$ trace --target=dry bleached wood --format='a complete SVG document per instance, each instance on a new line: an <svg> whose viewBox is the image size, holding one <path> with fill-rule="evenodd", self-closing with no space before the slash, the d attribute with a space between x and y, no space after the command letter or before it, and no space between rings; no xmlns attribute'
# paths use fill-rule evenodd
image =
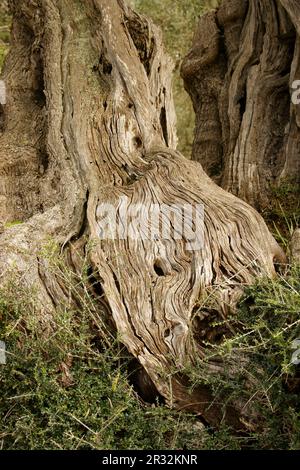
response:
<svg viewBox="0 0 300 470"><path fill-rule="evenodd" d="M300 181L300 151L299 142L300 132L299 105L293 104L291 97L293 83L300 78L300 52L299 48L300 16L300 3L296 0L224 0L218 10L201 17L194 40L192 49L183 62L182 71L186 87L192 98L196 114L196 128L193 152L193 159L200 161L206 171L221 186L259 208L267 207L270 194L270 188L287 180L299 186Z"/></svg>
<svg viewBox="0 0 300 470"><path fill-rule="evenodd" d="M0 189L1 215L4 223L18 219L24 223L6 229L0 236L0 260L2 280L12 264L22 273L24 282L35 285L43 306L42 316L65 297L64 289L49 271L39 252L40 246L51 236L61 244L73 269L79 268L78 252L85 251L90 240L89 256L100 282L116 328L124 344L143 366L159 391L169 404L199 412L208 422L217 423L223 416L218 404L208 407L211 397L209 390L203 386L189 394L183 377L173 372L195 357L195 345L192 340L193 322L199 301L209 292L213 295L220 315L224 317L234 306L244 284L251 283L257 275L275 275L274 262L284 260L283 255L259 214L244 202L220 188L207 177L199 163L186 160L176 149L175 117L171 89L171 62L163 51L160 33L154 25L128 8L122 0L88 0L84 2L73 0L16 0L12 2L14 16L12 45L3 74L8 93L4 114L4 125L0 138ZM98 215L103 203L119 204L120 197L128 197L129 207L140 202L147 208L154 204L181 205L186 203L194 205L203 204L205 212L203 250L187 251L186 240L149 240L100 240ZM239 415L229 409L228 421L239 427ZM203 353L199 344L196 354ZM247 416L247 407L242 412Z"/></svg>
<svg viewBox="0 0 300 470"><path fill-rule="evenodd" d="M295 263L300 263L300 229L296 229L293 234L291 240L290 246L290 250L291 260Z"/></svg>

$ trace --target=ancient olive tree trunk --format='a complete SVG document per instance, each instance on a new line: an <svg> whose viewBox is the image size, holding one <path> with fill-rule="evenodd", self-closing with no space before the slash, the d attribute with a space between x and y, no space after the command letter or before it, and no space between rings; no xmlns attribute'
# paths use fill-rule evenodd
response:
<svg viewBox="0 0 300 470"><path fill-rule="evenodd" d="M296 80L300 80L300 2L296 0L225 0L217 11L211 12L201 18L195 35L192 49L183 62L182 71L186 88L191 95L196 113L196 127L193 151L193 159L201 162L205 171L222 187L258 207L263 208L268 204L269 189L281 182L288 180L295 184L300 183L300 106Z"/></svg>
<svg viewBox="0 0 300 470"><path fill-rule="evenodd" d="M41 318L51 318L51 309L65 298L67 292L48 269L39 248L51 237L58 241L72 269L80 269L80 253L85 251L100 283L113 321L121 339L131 353L139 360L159 391L171 405L196 410L210 422L218 422L222 416L219 404L210 406L210 391L202 386L190 395L179 369L204 349L192 341L194 320L197 315L199 302L208 292L215 300L215 305L223 319L235 303L243 287L259 275L274 275L274 262L282 260L282 253L258 213L244 202L220 188L205 174L199 163L189 161L176 151L176 140L171 88L171 63L163 51L160 33L148 20L129 9L122 0L16 0L11 2L14 14L11 50L1 78L6 82L7 102L2 108L2 127L0 137L0 191L2 230L0 237L0 264L2 281L12 268L21 272L23 282L34 286L41 299ZM151 207L192 205L194 209L204 205L203 247L187 247L188 236L180 240L173 231L170 238L144 236L149 220L136 226L131 237L104 238L101 229L103 204L110 204L117 208L117 217L122 221L123 201L127 203L127 212L141 204L145 215ZM239 427L239 416L231 410L227 418ZM23 222L11 227L13 221Z"/></svg>

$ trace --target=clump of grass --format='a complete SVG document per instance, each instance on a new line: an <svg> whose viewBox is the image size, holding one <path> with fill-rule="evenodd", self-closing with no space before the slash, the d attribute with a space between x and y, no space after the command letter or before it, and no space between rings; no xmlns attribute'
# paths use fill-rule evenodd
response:
<svg viewBox="0 0 300 470"><path fill-rule="evenodd" d="M180 76L180 70L181 62L191 46L198 19L201 14L210 9L218 6L220 0L189 0L189 2L184 2L181 0L151 0L131 0L132 6L142 13L152 19L155 24L161 27L163 34L164 43L175 64L174 78L173 83L174 100L177 114L177 121L178 141L179 149L186 157L190 158L192 153L192 146L194 137L195 117L191 100L184 88L183 81Z"/></svg>
<svg viewBox="0 0 300 470"><path fill-rule="evenodd" d="M289 181L283 181L280 185L271 187L271 190L269 200L269 207L264 210L263 215L269 227L276 239L284 248L288 248L291 235L296 228L300 226L300 186Z"/></svg>
<svg viewBox="0 0 300 470"><path fill-rule="evenodd" d="M69 295L67 302L62 302L48 315L46 306L41 305L34 288L24 289L16 276L12 281L0 290L0 339L5 342L7 351L7 365L0 365L0 385L1 389L0 406L0 448L5 449L148 449L199 448L201 436L195 417L173 411L161 405L146 405L139 400L128 380L128 364L131 359L122 345L103 324L99 303L86 288L87 278L92 276L86 264L79 275L72 272L58 255L53 244L43 254L47 262L47 267L63 284Z"/></svg>

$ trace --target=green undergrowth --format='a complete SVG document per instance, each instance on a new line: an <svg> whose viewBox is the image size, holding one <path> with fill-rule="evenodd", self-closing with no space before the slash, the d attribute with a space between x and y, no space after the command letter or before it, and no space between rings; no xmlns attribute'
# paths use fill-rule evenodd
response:
<svg viewBox="0 0 300 470"><path fill-rule="evenodd" d="M58 304L50 316L43 298L42 305L33 286L30 290L22 288L22 280L12 273L11 281L0 289L0 340L5 342L7 351L7 364L0 366L0 449L237 449L252 448L275 449L300 449L300 381L299 366L292 363L298 356L296 340L300 339L300 266L291 267L288 273L275 279L259 279L256 284L247 289L236 314L225 322L212 321L210 327L233 332L225 335L218 345L206 343L207 357L180 371L188 376L192 388L204 383L212 389L214 398L225 408L242 400L259 417L257 427L241 437L223 423L219 429L204 429L195 416L172 410L160 403L147 404L141 400L133 388L129 373L132 359L112 330L105 325L109 324L101 305L101 294L94 286L95 278L86 261L82 262L82 272L76 274L67 268L55 245L50 243L41 254L49 271L63 285L67 300ZM217 358L222 367L217 373L211 374L209 364Z"/></svg>
<svg viewBox="0 0 300 470"><path fill-rule="evenodd" d="M300 369L297 363L300 362L300 266L290 267L288 274L274 279L260 279L252 286L247 288L236 315L225 322L214 322L210 327L227 331L219 345L207 344L207 357L188 367L186 372L189 377L192 388L205 383L213 390L214 400L223 404L224 409L241 401L255 417L253 431L249 425L249 432L241 437L235 436L233 432L224 427L205 443L219 449L223 442L225 448L284 449L300 449ZM218 373L211 374L210 367L212 361L220 366Z"/></svg>
<svg viewBox="0 0 300 470"><path fill-rule="evenodd" d="M87 268L78 276L65 268L64 261L56 257L52 248L47 260L47 266L64 284L69 294L68 302L58 305L50 317L44 304L44 313L40 313L41 304L34 289L25 290L16 276L12 276L12 281L0 290L0 340L5 342L7 351L7 364L0 366L0 449L68 449L169 449L196 448L200 447L201 433L195 417L173 411L162 405L142 403L130 384L128 366L132 359L118 340L103 324L103 313L99 307L99 300L84 287L91 283Z"/></svg>
<svg viewBox="0 0 300 470"><path fill-rule="evenodd" d="M269 199L269 206L264 210L262 214L274 236L281 245L287 250L293 231L300 226L300 185L287 181L280 183L280 186L275 186L271 188L271 193Z"/></svg>

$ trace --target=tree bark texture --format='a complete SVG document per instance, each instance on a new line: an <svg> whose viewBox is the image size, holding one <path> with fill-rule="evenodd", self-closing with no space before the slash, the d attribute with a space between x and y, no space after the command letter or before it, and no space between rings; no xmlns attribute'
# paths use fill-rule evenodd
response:
<svg viewBox="0 0 300 470"><path fill-rule="evenodd" d="M40 249L51 237L58 242L67 262L74 271L79 270L82 257L88 256L104 296L107 308L121 340L142 365L159 392L171 406L196 411L211 423L221 422L223 413L219 404L211 405L211 392L203 386L189 394L186 379L179 373L182 367L204 351L204 345L192 338L197 324L201 326L201 316L207 309L198 307L207 295L213 297L220 318L227 318L245 286L261 275L275 276L274 263L284 261L284 256L259 214L245 202L217 186L204 172L199 162L189 161L176 151L175 115L172 101L171 80L172 63L163 50L160 32L151 22L135 13L121 0L16 0L11 2L14 16L11 47L2 76L7 88L7 104L1 108L2 124L0 139L0 193L2 228L0 236L0 256L1 280L5 281L12 269L21 274L23 283L33 286L41 301L41 319L46 323L51 317L51 310L68 296L67 288L50 271ZM204 244L202 249L191 251L186 249L186 240L173 239L100 239L98 211L100 205L107 202L118 205L121 197L127 196L130 205L142 203L146 208L153 204L204 204ZM237 410L228 410L228 421L238 428L242 424ZM247 406L241 414L247 415Z"/></svg>
<svg viewBox="0 0 300 470"><path fill-rule="evenodd" d="M300 3L296 0L224 0L220 8L201 17L194 39L193 47L182 64L182 73L186 88L192 98L196 114L196 126L193 150L193 159L199 161L207 173L225 189L242 198L257 208L267 208L271 189L286 181L299 186L300 178L300 106L292 103L293 83L300 78Z"/></svg>

